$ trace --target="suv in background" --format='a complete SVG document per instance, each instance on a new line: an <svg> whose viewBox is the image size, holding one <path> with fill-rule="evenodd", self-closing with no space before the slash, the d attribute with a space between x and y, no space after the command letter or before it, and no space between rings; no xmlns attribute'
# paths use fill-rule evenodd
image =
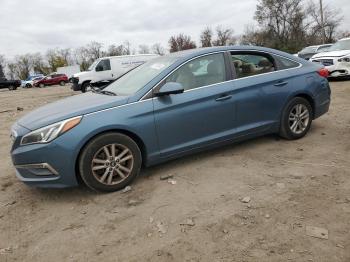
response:
<svg viewBox="0 0 350 262"><path fill-rule="evenodd" d="M319 45L311 46L303 48L300 52L298 52L297 56L306 60L308 60L314 55L318 53L325 52L329 51L327 50L334 44L322 44L324 45Z"/></svg>
<svg viewBox="0 0 350 262"><path fill-rule="evenodd" d="M58 85L64 86L67 82L68 84L68 77L64 74L54 74L47 76L40 80L36 81L35 80L33 84L35 87L39 87L42 88L48 85L55 85L60 84Z"/></svg>

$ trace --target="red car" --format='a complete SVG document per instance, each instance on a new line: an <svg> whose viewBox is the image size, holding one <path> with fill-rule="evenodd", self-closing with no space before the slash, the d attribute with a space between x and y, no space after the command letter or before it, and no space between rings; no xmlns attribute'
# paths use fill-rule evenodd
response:
<svg viewBox="0 0 350 262"><path fill-rule="evenodd" d="M62 86L64 86L67 82L68 84L68 77L64 74L54 74L47 76L40 80L34 82L33 85L36 87L40 87L40 88L44 87L48 85L54 85L58 84Z"/></svg>

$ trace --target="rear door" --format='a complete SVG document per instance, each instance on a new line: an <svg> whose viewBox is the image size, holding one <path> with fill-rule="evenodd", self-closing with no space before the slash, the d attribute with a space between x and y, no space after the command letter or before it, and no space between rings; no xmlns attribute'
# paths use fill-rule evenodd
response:
<svg viewBox="0 0 350 262"><path fill-rule="evenodd" d="M168 76L156 89L166 82L174 82L181 83L185 90L185 93L153 98L155 122L161 154L165 157L173 155L226 139L234 133L235 121L235 108L232 95L233 89L230 83L229 63L228 58L224 53L217 53L199 57L184 64Z"/></svg>
<svg viewBox="0 0 350 262"><path fill-rule="evenodd" d="M235 80L233 85L234 91L234 100L236 104L237 115L236 130L238 136L243 135L247 135L251 133L267 131L275 125L279 123L279 117L283 106L290 91L290 87L293 83L293 77L283 70L279 70L279 64L274 56L265 52L251 51L235 51L230 53L235 72Z"/></svg>

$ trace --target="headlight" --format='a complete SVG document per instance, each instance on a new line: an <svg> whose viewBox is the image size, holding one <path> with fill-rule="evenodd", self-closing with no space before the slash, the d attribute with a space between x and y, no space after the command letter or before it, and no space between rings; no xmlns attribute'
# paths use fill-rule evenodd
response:
<svg viewBox="0 0 350 262"><path fill-rule="evenodd" d="M338 58L338 62L350 62L350 57L344 57L339 59Z"/></svg>
<svg viewBox="0 0 350 262"><path fill-rule="evenodd" d="M68 131L73 128L79 124L82 118L82 116L78 116L78 117L71 118L51 125L41 128L31 132L24 136L21 140L21 145L35 144L40 143L46 143L50 142L62 134Z"/></svg>

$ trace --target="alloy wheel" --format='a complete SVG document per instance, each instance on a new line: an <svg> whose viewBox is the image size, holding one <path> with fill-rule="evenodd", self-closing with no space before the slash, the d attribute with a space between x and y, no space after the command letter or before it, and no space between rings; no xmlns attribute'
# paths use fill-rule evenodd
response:
<svg viewBox="0 0 350 262"><path fill-rule="evenodd" d="M130 149L124 145L118 144L110 144L104 146L96 152L92 160L91 167L92 172L95 178L101 183L107 185L115 185L120 183L126 179L131 173L133 168L134 162L134 158L132 153Z"/></svg>
<svg viewBox="0 0 350 262"><path fill-rule="evenodd" d="M310 119L310 113L307 106L303 104L296 104L292 109L290 112L289 117L289 126L291 131L296 134L300 134L304 132L308 126Z"/></svg>

